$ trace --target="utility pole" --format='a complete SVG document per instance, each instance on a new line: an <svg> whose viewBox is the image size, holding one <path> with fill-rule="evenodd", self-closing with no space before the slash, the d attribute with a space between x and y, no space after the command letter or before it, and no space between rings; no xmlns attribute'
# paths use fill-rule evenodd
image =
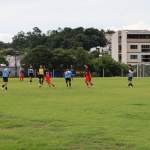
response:
<svg viewBox="0 0 150 150"><path fill-rule="evenodd" d="M15 53L15 77L17 77L17 64L16 55L16 51Z"/></svg>

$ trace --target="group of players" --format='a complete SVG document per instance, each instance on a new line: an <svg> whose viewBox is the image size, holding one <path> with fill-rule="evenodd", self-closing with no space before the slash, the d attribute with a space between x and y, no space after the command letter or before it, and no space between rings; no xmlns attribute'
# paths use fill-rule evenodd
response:
<svg viewBox="0 0 150 150"><path fill-rule="evenodd" d="M40 65L38 73L39 81L39 86L40 88L43 84L44 79L47 83L49 87L52 86L55 88L57 87L51 82L52 74L53 73L49 70L47 66L44 66L44 69L42 65ZM10 71L9 64L6 64L6 67L4 68L3 75L3 80L4 84L1 87L2 91L5 87L5 90L8 90L7 86L8 84L8 78L10 75ZM85 82L87 87L89 88L90 86L94 87L93 83L91 81L92 78L88 65L84 65L85 69L86 69L85 74ZM71 88L71 79L73 80L72 72L71 72L69 68L67 68L67 69L64 73L65 80L66 82L66 86L70 88ZM28 69L28 75L30 79L30 83L32 84L32 79L34 76L34 71L32 65L30 65L30 67ZM20 75L20 81L23 81L24 79L24 70L21 70Z"/></svg>
<svg viewBox="0 0 150 150"><path fill-rule="evenodd" d="M57 87L51 82L52 72L51 73L47 66L46 65L43 69L43 67L41 64L38 72L39 78L39 82L40 88L43 84L44 78L47 83L49 87L52 86L55 88ZM5 90L8 90L8 86L7 88L8 82L8 78L10 75L10 71L9 64L6 64L6 67L4 69L2 77L3 75L3 82L4 82L2 86L1 87L2 91L5 87ZM93 83L91 81L92 78L88 65L84 65L85 69L86 69L85 74L85 82L87 87L89 88L90 86L94 87ZM64 73L64 75L66 82L66 86L70 88L71 88L71 79L73 79L72 77L72 73L69 69L68 67L67 69ZM128 76L127 74L128 80L128 87L133 87L132 81L134 72L130 63L128 66L129 71L128 69ZM30 83L32 83L32 79L34 75L34 71L32 67L32 65L30 65L30 67L28 69L28 75L30 79ZM23 81L24 77L24 73L23 69L20 73L20 81Z"/></svg>

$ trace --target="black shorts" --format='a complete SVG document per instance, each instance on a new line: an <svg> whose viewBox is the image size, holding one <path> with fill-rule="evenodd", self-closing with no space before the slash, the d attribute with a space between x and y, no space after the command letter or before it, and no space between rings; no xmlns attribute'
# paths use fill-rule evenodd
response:
<svg viewBox="0 0 150 150"><path fill-rule="evenodd" d="M40 75L39 73L39 79L43 79L44 77L44 75Z"/></svg>
<svg viewBox="0 0 150 150"><path fill-rule="evenodd" d="M131 81L132 81L132 78L134 77L128 77L128 80Z"/></svg>
<svg viewBox="0 0 150 150"><path fill-rule="evenodd" d="M68 81L71 82L71 78L65 78L66 80L66 84Z"/></svg>
<svg viewBox="0 0 150 150"><path fill-rule="evenodd" d="M3 77L3 82L8 82L8 77Z"/></svg>
<svg viewBox="0 0 150 150"><path fill-rule="evenodd" d="M33 73L29 73L29 77L33 77Z"/></svg>

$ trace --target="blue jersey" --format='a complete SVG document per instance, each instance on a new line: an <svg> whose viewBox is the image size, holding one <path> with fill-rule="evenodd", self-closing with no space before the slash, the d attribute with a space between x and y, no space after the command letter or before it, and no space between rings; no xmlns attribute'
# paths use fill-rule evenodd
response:
<svg viewBox="0 0 150 150"><path fill-rule="evenodd" d="M65 78L71 78L72 74L72 72L70 71L66 71L65 74Z"/></svg>
<svg viewBox="0 0 150 150"><path fill-rule="evenodd" d="M33 68L28 68L28 74L33 73L34 73L34 72Z"/></svg>
<svg viewBox="0 0 150 150"><path fill-rule="evenodd" d="M129 69L128 73L128 77L131 77L129 78L133 77L133 69L131 69L133 68Z"/></svg>
<svg viewBox="0 0 150 150"><path fill-rule="evenodd" d="M10 73L10 68L5 68L3 73L3 77L8 77Z"/></svg>

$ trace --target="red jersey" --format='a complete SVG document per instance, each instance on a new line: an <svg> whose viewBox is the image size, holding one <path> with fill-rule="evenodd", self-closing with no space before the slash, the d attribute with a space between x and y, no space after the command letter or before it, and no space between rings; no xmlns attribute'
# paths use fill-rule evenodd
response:
<svg viewBox="0 0 150 150"><path fill-rule="evenodd" d="M44 71L44 76L51 77L52 77L52 71L51 73L48 69Z"/></svg>
<svg viewBox="0 0 150 150"><path fill-rule="evenodd" d="M91 80L91 74L89 68L87 68L85 74L85 80L90 82Z"/></svg>
<svg viewBox="0 0 150 150"><path fill-rule="evenodd" d="M91 76L89 68L87 68L86 71L85 76Z"/></svg>

